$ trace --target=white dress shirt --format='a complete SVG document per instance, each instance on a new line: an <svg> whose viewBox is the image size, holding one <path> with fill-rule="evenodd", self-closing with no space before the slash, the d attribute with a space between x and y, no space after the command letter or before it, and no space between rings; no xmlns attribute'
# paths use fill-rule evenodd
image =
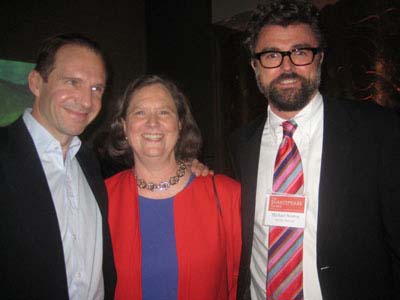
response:
<svg viewBox="0 0 400 300"><path fill-rule="evenodd" d="M63 247L68 284L69 298L73 300L102 300L104 296L104 286L102 268L103 251L102 234L102 217L95 198L75 155L81 146L81 142L78 137L74 137L70 144L64 161L61 144L31 115L31 109L27 109L23 115L23 119L33 140L44 170L53 201L57 216Z"/></svg>
<svg viewBox="0 0 400 300"><path fill-rule="evenodd" d="M298 113L293 119L298 125L293 137L301 156L303 166L305 194L307 198L306 217L306 224L303 239L303 291L305 300L321 300L322 296L318 278L317 267L316 243L318 208L318 199L321 163L323 134L323 103L321 94L317 93L307 106ZM269 227L263 223L266 205L267 195L271 194L275 161L278 149L282 140L283 132L281 124L285 121L273 113L268 106L268 117L262 135L258 170L255 213L254 232L252 252L250 268L251 272L251 284L250 289L252 299L266 300L267 257L268 251L268 235Z"/></svg>

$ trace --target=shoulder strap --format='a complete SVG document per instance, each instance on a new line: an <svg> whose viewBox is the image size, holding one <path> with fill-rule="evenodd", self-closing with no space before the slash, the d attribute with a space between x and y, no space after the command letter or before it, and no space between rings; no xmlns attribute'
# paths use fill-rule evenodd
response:
<svg viewBox="0 0 400 300"><path fill-rule="evenodd" d="M216 186L214 176L213 174L212 178L213 188L216 201L219 212L222 217L222 211L220 202Z"/></svg>
<svg viewBox="0 0 400 300"><path fill-rule="evenodd" d="M217 190L215 180L214 175L212 175L213 188L217 205L218 210L221 218L221 221L224 221L223 214L222 216L222 211L220 201ZM227 283L226 281L227 286L227 290L230 291L229 282L229 269L228 264L227 262L226 269L226 273ZM227 239L226 233L225 222L223 222L222 230L223 234L223 238L225 241L225 243L227 243L226 239ZM225 255L228 260L228 248L229 247L225 246Z"/></svg>

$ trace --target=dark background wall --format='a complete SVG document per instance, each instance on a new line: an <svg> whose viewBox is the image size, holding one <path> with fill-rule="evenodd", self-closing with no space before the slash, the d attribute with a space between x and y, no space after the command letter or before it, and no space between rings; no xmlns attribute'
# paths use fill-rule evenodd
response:
<svg viewBox="0 0 400 300"><path fill-rule="evenodd" d="M212 93L212 42L213 34L211 22L211 1L168 0L170 1L146 0L147 72L166 75L177 81L191 102L192 110L202 132L204 143L201 160L215 166L214 156L216 143L215 128L215 104Z"/></svg>
<svg viewBox="0 0 400 300"><path fill-rule="evenodd" d="M144 0L129 1L125 0L119 0L118 4L111 1L96 1L92 0L82 1L53 1L49 0L35 1L20 1L1 1L0 8L0 57L6 59L22 60L32 62L34 61L35 53L40 41L49 36L62 32L80 32L97 40L108 54L111 67L112 79L110 92L118 92L127 82L129 78L145 71L146 65L145 12Z"/></svg>
<svg viewBox="0 0 400 300"><path fill-rule="evenodd" d="M350 98L362 101L372 101L400 112L400 54L399 50L400 44L400 0L382 0L378 1L366 0L342 0L331 6L325 7L321 12L321 19L326 32L328 47L326 54L326 59L323 66L323 90L331 95ZM336 21L340 15L340 22Z"/></svg>
<svg viewBox="0 0 400 300"><path fill-rule="evenodd" d="M110 67L110 80L103 102L103 110L93 125L88 128L85 138L91 138L104 122L115 98L119 95L124 87L130 79L146 71L145 7L144 0L129 1L125 0L120 0L116 3L112 1L53 1L49 0L35 1L18 1L0 1L0 59L7 59L34 62L35 54L41 40L53 35L63 32L80 32L98 41L107 55Z"/></svg>

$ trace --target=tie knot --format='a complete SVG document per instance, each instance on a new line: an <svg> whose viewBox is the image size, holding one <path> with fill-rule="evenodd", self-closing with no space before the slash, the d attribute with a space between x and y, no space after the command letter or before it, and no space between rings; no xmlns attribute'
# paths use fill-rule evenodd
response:
<svg viewBox="0 0 400 300"><path fill-rule="evenodd" d="M283 130L283 134L285 137L285 135L289 137L293 137L293 135L297 127L297 123L293 120L289 120L282 123Z"/></svg>

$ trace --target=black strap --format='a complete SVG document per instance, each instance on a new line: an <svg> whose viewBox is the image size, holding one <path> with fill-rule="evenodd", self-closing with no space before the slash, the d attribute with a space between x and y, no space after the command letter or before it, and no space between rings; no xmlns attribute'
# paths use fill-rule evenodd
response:
<svg viewBox="0 0 400 300"><path fill-rule="evenodd" d="M223 221L223 217L222 212L220 201L217 190L215 182L214 175L212 176L213 188L214 192L218 210L221 217L222 222ZM230 292L229 284L228 267L228 263L227 265L226 271L226 275L227 283L226 281L228 291ZM225 226L221 226L223 227L223 237L226 241L226 233ZM225 256L228 257L227 253L228 249L226 245L225 247Z"/></svg>
<svg viewBox="0 0 400 300"><path fill-rule="evenodd" d="M222 211L220 202L216 186L214 176L213 174L212 179L214 192L217 205L220 215L222 216Z"/></svg>

